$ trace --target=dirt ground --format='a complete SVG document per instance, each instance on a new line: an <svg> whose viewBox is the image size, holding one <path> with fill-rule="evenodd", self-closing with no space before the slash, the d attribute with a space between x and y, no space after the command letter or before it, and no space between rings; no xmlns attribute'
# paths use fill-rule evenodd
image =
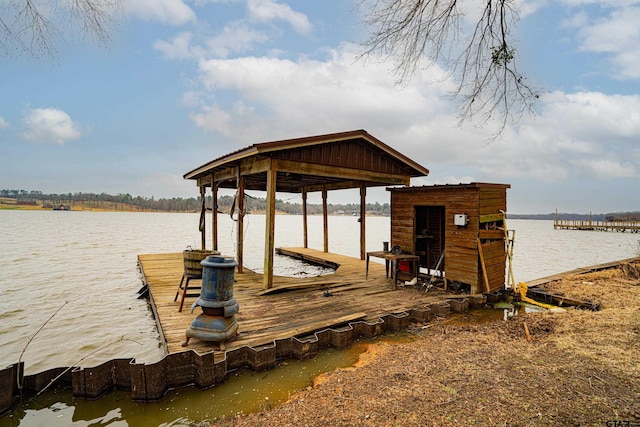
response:
<svg viewBox="0 0 640 427"><path fill-rule="evenodd" d="M398 344L373 344L361 357L356 367L338 370L318 378L315 384L298 393L285 403L258 413L220 420L214 426L573 426L640 426L640 259L617 268L570 277L544 286L548 290L571 298L596 302L602 306L600 311L569 309L562 313L520 313L508 319L476 324L459 324L452 319L436 319L426 325L412 325L412 332L419 337L414 341ZM528 341L525 324L530 336Z"/></svg>

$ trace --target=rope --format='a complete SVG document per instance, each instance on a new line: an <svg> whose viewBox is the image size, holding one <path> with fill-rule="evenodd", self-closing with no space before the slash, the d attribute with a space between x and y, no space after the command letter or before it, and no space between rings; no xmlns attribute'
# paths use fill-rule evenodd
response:
<svg viewBox="0 0 640 427"><path fill-rule="evenodd" d="M237 190L234 196L232 204L230 208L229 215L231 220L233 221L237 221L237 220L233 218L233 214L236 208L235 209L237 199L238 197L238 192Z"/></svg>
<svg viewBox="0 0 640 427"><path fill-rule="evenodd" d="M205 214L206 210L205 205L205 198L206 197L202 196L201 209L199 221L199 231L203 231L205 227Z"/></svg>
<svg viewBox="0 0 640 427"><path fill-rule="evenodd" d="M524 282L519 282L517 288L518 292L520 293L521 301L522 301L536 305L546 309L554 308L554 306L536 301L526 296L528 288L527 284Z"/></svg>

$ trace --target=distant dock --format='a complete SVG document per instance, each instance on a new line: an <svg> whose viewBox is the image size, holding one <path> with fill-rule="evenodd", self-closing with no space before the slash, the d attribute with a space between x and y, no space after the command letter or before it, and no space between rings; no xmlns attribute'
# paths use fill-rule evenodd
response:
<svg viewBox="0 0 640 427"><path fill-rule="evenodd" d="M581 220L562 220L554 219L554 229L584 230L595 231L612 231L621 232L640 233L640 221L603 221Z"/></svg>

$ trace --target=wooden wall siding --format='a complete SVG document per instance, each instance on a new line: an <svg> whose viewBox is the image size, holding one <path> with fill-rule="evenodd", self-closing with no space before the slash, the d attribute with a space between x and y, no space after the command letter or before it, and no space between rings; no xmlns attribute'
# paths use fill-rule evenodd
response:
<svg viewBox="0 0 640 427"><path fill-rule="evenodd" d="M501 211L506 211L506 191L500 189L486 188L480 188L480 195L479 200L480 202L479 207L480 211L479 214L482 215L497 213Z"/></svg>
<svg viewBox="0 0 640 427"><path fill-rule="evenodd" d="M478 253L477 249L462 248L451 245L447 241L446 246L446 252L445 277L449 280L464 283L472 286L472 289L478 285L482 279L478 274Z"/></svg>
<svg viewBox="0 0 640 427"><path fill-rule="evenodd" d="M399 162L384 152L360 140L355 140L343 141L291 149L279 151L272 154L273 158L309 163L343 167L362 170L373 171L377 171L395 174L404 174L408 171Z"/></svg>
<svg viewBox="0 0 640 427"><path fill-rule="evenodd" d="M506 269L506 254L504 245L504 241L495 241L482 244L483 252L490 288L493 291L500 289L504 285ZM484 282L482 284L480 291L484 290ZM482 272L480 269L479 273L481 278Z"/></svg>
<svg viewBox="0 0 640 427"><path fill-rule="evenodd" d="M473 293L482 293L485 289L478 249L478 239L481 235L480 215L497 214L506 210L506 186L489 184L486 188L482 184L477 186L472 185L450 186L416 187L391 190L391 246L397 245L415 254L415 219L416 206L432 207L437 206L444 206L445 224L445 255L444 264L445 276L448 280L469 284ZM485 233L481 242L491 291L502 288L505 282L506 258L503 235L496 233ZM454 221L454 214L467 214L469 221L466 227L455 226ZM423 265L423 267L432 267L435 265ZM483 231L486 224L482 224Z"/></svg>

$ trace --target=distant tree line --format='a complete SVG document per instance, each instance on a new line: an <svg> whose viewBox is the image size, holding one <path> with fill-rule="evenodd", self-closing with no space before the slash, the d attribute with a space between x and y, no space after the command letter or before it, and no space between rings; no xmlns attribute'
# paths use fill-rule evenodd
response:
<svg viewBox="0 0 640 427"><path fill-rule="evenodd" d="M613 213L607 214L605 220L608 221L640 221L640 210L635 212L627 212Z"/></svg>
<svg viewBox="0 0 640 427"><path fill-rule="evenodd" d="M125 207L135 207L135 210L150 211L192 212L200 209L200 204L198 199L192 198L185 199L181 198L161 199L156 199L152 197L131 196L129 193L114 195L103 193L98 194L92 193L84 193L48 194L34 190L30 191L20 190L0 190L0 197L7 197L16 198L18 202L23 201L37 201L41 202L43 206L52 205L62 205L81 206L89 208L104 209L119 209L126 210Z"/></svg>
<svg viewBox="0 0 640 427"><path fill-rule="evenodd" d="M12 190L2 189L0 193L0 197L14 198L19 202L38 202L44 206L67 205L101 209L173 212L201 212L201 198L161 198L133 196L128 193L119 193L118 195L87 193L45 194L41 191ZM266 209L266 199L245 195L244 209L250 213L263 213ZM360 210L359 204L334 204L328 203L327 208L329 214L351 214L358 215ZM219 213L229 214L238 207L233 196L219 196L215 207ZM276 199L276 211L288 214L302 214L302 204ZM381 204L377 202L366 204L367 213L378 215L390 215L390 209L389 203ZM311 215L322 213L322 206L318 204L307 204L307 213ZM205 205L208 210L213 209L212 196L208 195L205 200Z"/></svg>
<svg viewBox="0 0 640 427"><path fill-rule="evenodd" d="M43 205L60 205L83 206L88 208L143 211L178 212L201 212L201 198L161 198L133 196L128 193L119 193L118 195L87 193L46 194L41 191L11 190L2 189L0 193L0 197L14 198L23 204L31 204L36 201ZM602 221L640 221L640 210L631 212L623 212L592 214L566 213L558 213L558 219L565 220L585 220ZM359 215L360 209L359 204L329 204L327 206L328 213L334 215ZM249 213L263 213L266 209L266 199L245 195L245 210ZM276 210L281 213L292 214L302 214L302 204L276 198ZM216 208L220 214L231 214L233 209L238 208L233 196L225 195L218 197ZM375 202L366 204L366 210L368 214L390 216L390 203L382 203ZM546 214L508 214L508 218L515 219L527 219L552 220L556 218L555 212ZM322 213L322 206L318 204L307 204L307 213L311 215ZM213 210L212 196L208 195L205 201L206 210Z"/></svg>
<svg viewBox="0 0 640 427"><path fill-rule="evenodd" d="M327 209L328 213L334 215L359 215L360 209L360 204L337 204L327 203ZM245 211L249 212L258 213L266 212L266 200L263 198L258 198L245 195ZM275 207L277 212L300 215L302 214L302 204L276 199ZM366 204L366 211L370 214L381 215L390 216L390 207L389 203L382 203L376 202ZM228 213L234 206L234 196L220 196L218 200L217 208L219 212ZM307 203L307 215L322 214L322 205ZM206 202L210 202L211 198L210 196Z"/></svg>

